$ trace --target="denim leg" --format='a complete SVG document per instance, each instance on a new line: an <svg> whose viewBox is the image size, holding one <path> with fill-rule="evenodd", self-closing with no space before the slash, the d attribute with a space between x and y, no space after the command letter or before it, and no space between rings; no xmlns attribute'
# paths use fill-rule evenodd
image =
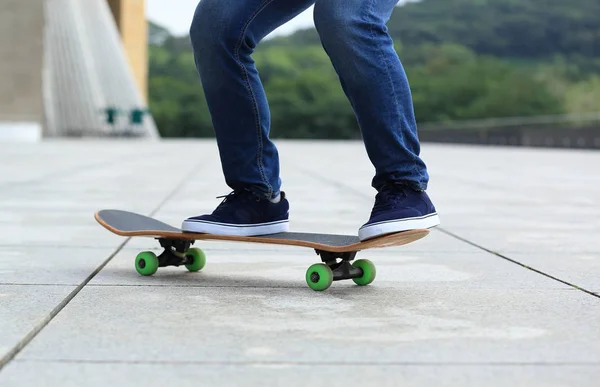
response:
<svg viewBox="0 0 600 387"><path fill-rule="evenodd" d="M315 0L202 0L197 6L190 29L190 35L195 61L212 119L226 183L233 189L247 188L268 198L276 197L281 187L278 151L269 137L270 127L270 113L264 89L251 55L259 42L268 34L312 5Z"/></svg>
<svg viewBox="0 0 600 387"><path fill-rule="evenodd" d="M394 49L393 42L387 31L386 24L398 0L317 0L314 11L314 20L324 48L328 54L339 77L344 91L354 109L368 155L375 168L375 175L372 181L373 188L380 189L388 180L402 182L418 190L426 190L429 178L426 167L419 155L420 149L411 93L404 69Z"/></svg>

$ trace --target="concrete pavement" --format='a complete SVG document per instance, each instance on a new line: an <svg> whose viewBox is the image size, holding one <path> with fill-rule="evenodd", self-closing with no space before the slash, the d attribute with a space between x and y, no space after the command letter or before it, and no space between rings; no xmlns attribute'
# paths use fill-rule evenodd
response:
<svg viewBox="0 0 600 387"><path fill-rule="evenodd" d="M153 239L117 237L96 224L92 214L100 208L120 208L147 214L177 226L185 216L212 210L229 190L224 183L213 140L195 141L80 140L20 144L0 143L0 386L100 386L111 385L246 386L254 385L317 386L427 386L593 386L600 375L600 173L600 153L587 151L477 147L423 144L423 154L431 173L430 192L443 223L426 238L406 246L362 252L357 257L371 259L378 268L375 283L359 288L350 281L335 282L326 292L311 291L303 280L306 268L320 259L309 249L283 246L206 242L196 244L207 252L209 262L200 273L189 273L183 268L162 268L151 278L137 275L132 260L140 250L160 250ZM353 234L368 217L375 193L369 185L373 170L360 142L279 141L284 188L291 202L292 229Z"/></svg>

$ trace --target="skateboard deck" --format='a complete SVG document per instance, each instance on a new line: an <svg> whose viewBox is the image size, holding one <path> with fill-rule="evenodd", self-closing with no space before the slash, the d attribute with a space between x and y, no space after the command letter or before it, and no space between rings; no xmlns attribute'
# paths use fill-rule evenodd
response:
<svg viewBox="0 0 600 387"><path fill-rule="evenodd" d="M191 248L191 244L204 240L214 240L297 246L312 248L321 258L323 263L312 265L307 272L306 279L309 286L315 290L324 290L330 286L332 281L352 278L358 285L366 285L375 279L375 268L371 261L363 259L350 263L359 251L370 249L404 245L420 239L428 235L430 230L424 229L413 230L389 234L361 242L357 235L347 235L304 232L287 232L258 236L235 236L185 232L178 228L151 217L132 212L106 208L95 213L95 220L105 228L115 234L127 237L150 237L158 240L165 250L157 257L152 251L141 252L136 258L136 269L140 275L153 275L159 267L185 265L188 270L193 271L201 270L206 262L205 252L197 248Z"/></svg>

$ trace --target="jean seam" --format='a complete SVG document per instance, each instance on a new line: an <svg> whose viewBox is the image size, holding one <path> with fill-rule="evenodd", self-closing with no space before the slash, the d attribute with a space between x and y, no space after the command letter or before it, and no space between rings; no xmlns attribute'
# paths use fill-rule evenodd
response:
<svg viewBox="0 0 600 387"><path fill-rule="evenodd" d="M386 58L379 44L378 46L379 53L381 59L384 64L387 77L392 90L396 112L397 112L399 103L397 98L395 86L390 74L389 69L389 63ZM374 31L375 23L370 23L370 33L372 38L375 43L376 37ZM376 0L370 0L369 7L369 13L373 15L373 7ZM404 128L401 127L399 133L402 143L405 143L405 138L403 132ZM412 170L412 175L418 170L415 159L413 161Z"/></svg>
<svg viewBox="0 0 600 387"><path fill-rule="evenodd" d="M234 56L237 63L240 67L244 76L244 81L251 98L253 110L255 117L255 125L257 137L258 149L256 157L259 170L262 180L268 186L268 197L270 198L273 193L273 188L266 177L262 157L263 148L261 124L257 105L258 104L250 83L249 75L239 56L240 49L249 26L259 14L262 11L275 0L267 0L251 15L249 19L243 27L234 51Z"/></svg>

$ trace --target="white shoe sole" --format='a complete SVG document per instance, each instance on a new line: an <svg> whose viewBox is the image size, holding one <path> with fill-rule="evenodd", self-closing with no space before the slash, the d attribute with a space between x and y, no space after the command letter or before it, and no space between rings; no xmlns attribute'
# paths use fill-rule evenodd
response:
<svg viewBox="0 0 600 387"><path fill-rule="evenodd" d="M239 225L202 221L185 220L182 224L182 231L187 232L204 233L220 235L243 236L252 236L272 234L289 231L289 220L277 221L278 222L263 223L256 225Z"/></svg>
<svg viewBox="0 0 600 387"><path fill-rule="evenodd" d="M358 234L359 238L361 241L380 236L386 234L411 230L418 229L427 229L440 225L440 220L437 213L433 213L425 216L398 220L393 220L376 223L361 227Z"/></svg>

